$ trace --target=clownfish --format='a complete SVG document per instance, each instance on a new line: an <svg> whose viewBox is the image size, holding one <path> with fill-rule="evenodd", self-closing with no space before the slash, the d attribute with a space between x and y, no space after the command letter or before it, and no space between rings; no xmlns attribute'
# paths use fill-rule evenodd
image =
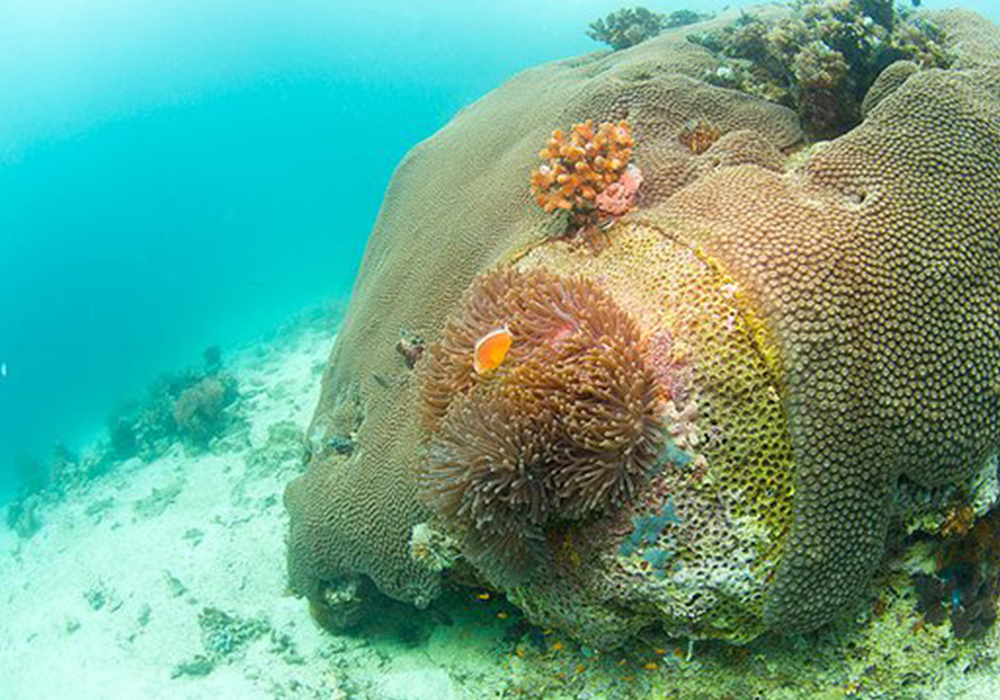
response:
<svg viewBox="0 0 1000 700"><path fill-rule="evenodd" d="M502 364L512 344L513 336L509 329L505 326L487 333L476 342L474 352L474 369L477 374L483 375L494 370Z"/></svg>

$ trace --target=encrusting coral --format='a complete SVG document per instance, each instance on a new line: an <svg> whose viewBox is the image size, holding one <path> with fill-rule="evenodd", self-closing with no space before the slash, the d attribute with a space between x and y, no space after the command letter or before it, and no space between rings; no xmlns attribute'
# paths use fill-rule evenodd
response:
<svg viewBox="0 0 1000 700"><path fill-rule="evenodd" d="M544 553L544 526L553 521L583 518L629 504L655 469L660 437L661 396L655 379L642 357L643 340L634 320L593 284L581 278L565 278L540 270L525 274L507 270L489 273L477 282L437 343L430 347L423 385L426 424L431 434L429 457L420 469L420 495L443 521L462 532L467 556L502 580L517 577ZM509 329L513 342L502 364L484 377L474 369L474 351L478 340L499 326Z"/></svg>

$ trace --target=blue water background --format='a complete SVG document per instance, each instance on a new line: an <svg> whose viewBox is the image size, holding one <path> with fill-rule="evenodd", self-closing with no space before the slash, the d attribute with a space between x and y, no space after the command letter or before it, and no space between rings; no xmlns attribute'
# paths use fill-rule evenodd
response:
<svg viewBox="0 0 1000 700"><path fill-rule="evenodd" d="M0 0L0 361L8 370L0 380L0 496L13 489L13 464L24 457L48 458L56 441L77 447L100 430L109 411L164 370L196 363L206 345L234 346L267 331L307 305L348 295L386 184L404 151L442 126L456 111L528 65L602 49L583 34L589 21L623 5L617 0L400 1L270 0ZM654 10L718 10L724 3L694 0L681 3L646 2ZM1000 20L1000 11L991 0L966 0L963 4Z"/></svg>

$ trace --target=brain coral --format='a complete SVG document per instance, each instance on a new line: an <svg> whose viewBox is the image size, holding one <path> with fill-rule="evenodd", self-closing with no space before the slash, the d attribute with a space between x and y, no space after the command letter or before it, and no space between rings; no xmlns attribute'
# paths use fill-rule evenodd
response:
<svg viewBox="0 0 1000 700"><path fill-rule="evenodd" d="M767 630L814 630L862 595L883 553L898 484L927 489L965 482L988 464L1000 441L1000 31L969 12L935 13L956 59L949 69L924 69L884 81L863 122L839 138L785 157L803 138L795 113L753 96L701 82L719 63L709 51L686 40L684 30L670 31L631 49L550 64L525 72L461 112L452 123L408 154L390 186L325 377L312 427L309 469L285 493L291 520L288 557L292 588L316 602L344 580L363 577L392 597L424 605L440 591L442 573L410 558L410 532L419 525L445 529L462 543L474 573L503 590L535 621L559 626L597 645L610 646L653 623L674 634L743 640ZM530 540L544 542L543 576L507 583L475 563L476 526L454 520L422 490L421 479L443 445L461 465L495 448L447 437L468 424L496 420L495 403L472 400L491 383L424 395L433 352L424 353L411 368L396 349L401 329L438 344L470 293L493 269L580 279L634 320L643 364L663 389L661 472L637 483L634 498L559 522ZM530 200L530 172L549 133L590 118L596 122L628 120L636 139L633 160L644 174L642 205L609 228L607 247L591 252L558 240L560 222ZM544 411L523 425L507 424L520 455L544 455ZM700 120L718 129L720 137L699 154L684 145L684 126ZM427 397L443 410L427 421ZM732 12L707 26L734 21ZM529 521L547 517L528 508Z"/></svg>

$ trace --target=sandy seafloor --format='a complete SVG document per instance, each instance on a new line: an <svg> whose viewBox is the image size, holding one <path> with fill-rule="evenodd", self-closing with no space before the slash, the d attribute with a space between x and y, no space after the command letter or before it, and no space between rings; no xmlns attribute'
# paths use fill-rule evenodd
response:
<svg viewBox="0 0 1000 700"><path fill-rule="evenodd" d="M301 439L318 398L321 376L335 334L327 324L296 325L286 334L240 351L228 366L239 382L241 398L229 408L232 427L205 452L195 455L178 442L156 461L128 460L64 498L43 506L41 530L26 540L0 525L0 699L325 698L453 700L469 698L695 698L724 675L732 690L710 696L734 698L960 698L980 700L1000 697L1000 636L995 628L974 649L957 652L927 632L910 659L907 646L891 640L898 630L858 638L859 648L875 639L884 649L828 654L812 652L812 642L785 642L748 649L678 645L651 639L626 653L601 655L560 638L558 631L530 628L513 609L485 591L467 590L425 612L389 605L358 634L336 636L316 626L304 603L286 592L284 485L302 469ZM904 680L889 688L873 681L878 664L913 663L914 682Z"/></svg>
<svg viewBox="0 0 1000 700"><path fill-rule="evenodd" d="M191 454L179 442L163 457L147 464L135 458L119 464L107 474L41 510L42 528L27 540L0 526L0 698L152 699L157 698L434 698L482 697L475 688L494 685L481 675L502 670L489 648L495 627L485 609L468 628L430 623L411 627L388 624L384 630L378 621L360 635L338 638L319 628L308 615L306 604L286 592L284 485L302 468L300 439L318 399L321 377L334 337L329 330L298 328L293 336L241 351L228 366L239 382L241 397L232 408L234 427L203 454Z"/></svg>

